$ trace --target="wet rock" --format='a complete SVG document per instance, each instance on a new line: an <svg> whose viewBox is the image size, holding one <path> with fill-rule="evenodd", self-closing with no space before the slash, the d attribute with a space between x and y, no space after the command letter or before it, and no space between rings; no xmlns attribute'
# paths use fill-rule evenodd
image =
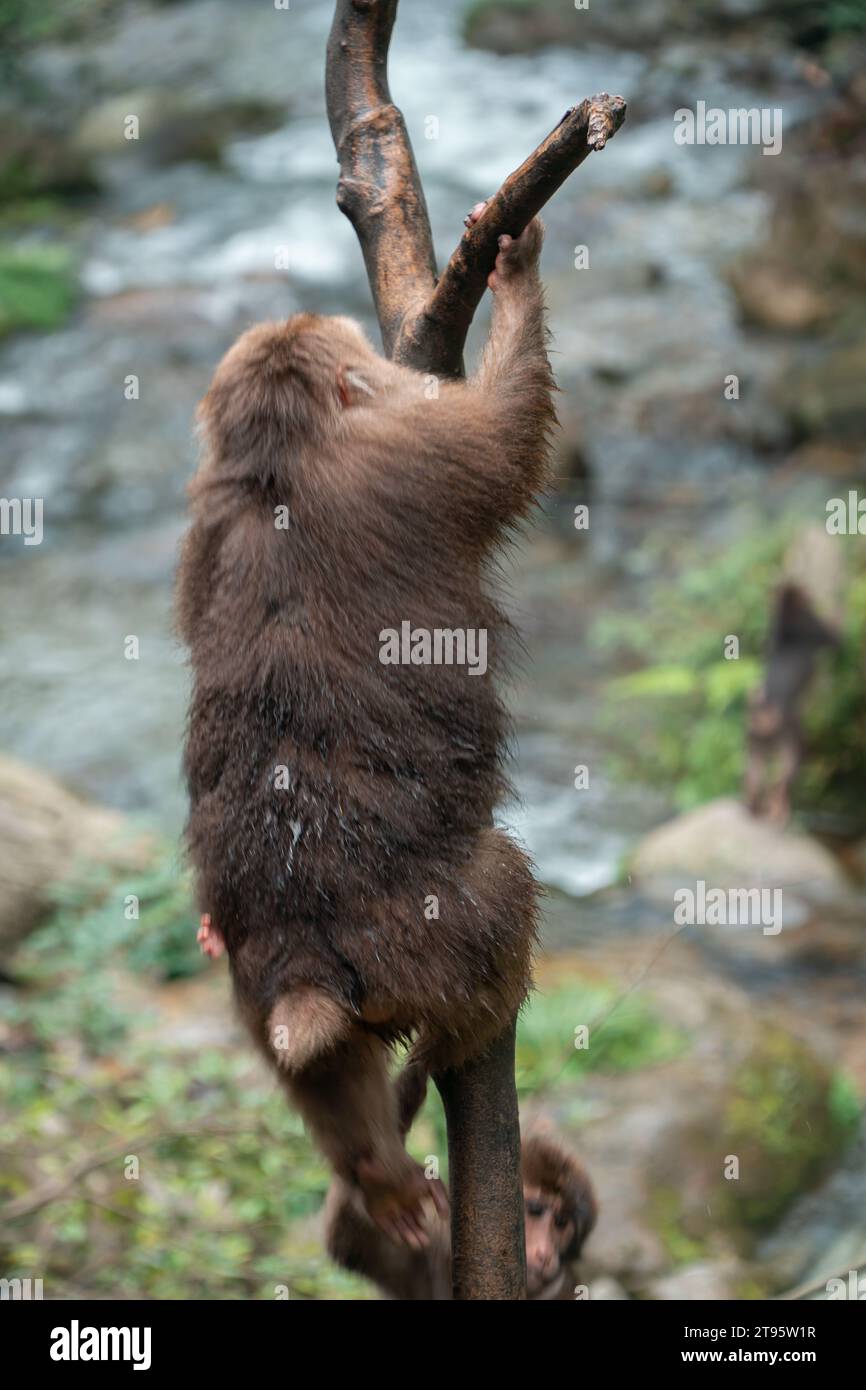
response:
<svg viewBox="0 0 866 1390"><path fill-rule="evenodd" d="M647 1291L652 1299L671 1301L725 1301L739 1297L738 1286L743 1281L743 1268L736 1260L727 1259L719 1261L700 1261L687 1265L660 1279L652 1281Z"/></svg>
<svg viewBox="0 0 866 1390"><path fill-rule="evenodd" d="M582 10L576 7L573 0L506 0L476 0L467 7L464 29L470 43L504 54L525 52L551 44L574 45L611 42L638 49L654 45L666 30L688 28L688 14L680 8L674 10L667 0L649 0L637 7L624 0L610 0L603 6L587 5Z"/></svg>
<svg viewBox="0 0 866 1390"><path fill-rule="evenodd" d="M706 1205L687 1214L690 1221L704 1225L707 1212L712 1212L712 1219L737 1228L745 1236L771 1227L799 1194L811 1187L833 1159L837 1160L854 1134L847 1098L843 1097L832 1061L818 1056L809 1046L780 1026L763 1026L753 1048L729 1077L722 1114L710 1144L718 1162L717 1174L706 1195ZM706 1143L709 1135L695 1133L696 1144ZM737 1165L734 1177L727 1174L733 1160Z"/></svg>
<svg viewBox="0 0 866 1390"><path fill-rule="evenodd" d="M642 178L639 186L641 194L645 197L653 199L669 198L673 193L676 185L670 169L659 167L647 172Z"/></svg>
<svg viewBox="0 0 866 1390"><path fill-rule="evenodd" d="M669 49L678 39L699 34L706 45L716 34L725 33L729 46L732 27L750 21L749 36L754 45L763 35L754 22L765 20L775 8L764 0L725 0L711 4L676 5L667 0L648 0L637 7L631 0L607 0L603 5L594 3L578 8L572 0L472 0L465 13L464 28L470 43L502 53L522 53L551 44L579 46L606 43L643 50L663 44ZM789 23L791 5L778 5L779 17Z"/></svg>
<svg viewBox="0 0 866 1390"><path fill-rule="evenodd" d="M783 562L783 579L799 586L806 595L816 614L838 631L844 624L844 598L846 586L846 560L837 538L828 534L825 524L805 527L794 535L786 550Z"/></svg>
<svg viewBox="0 0 866 1390"><path fill-rule="evenodd" d="M866 431L866 393L862 387L866 376L866 344L858 343L837 348L821 360L804 363L779 383L779 395L781 403L799 430L808 435L822 435L836 441L860 443Z"/></svg>
<svg viewBox="0 0 866 1390"><path fill-rule="evenodd" d="M818 1187L795 1202L776 1229L758 1244L755 1253L757 1263L763 1266L775 1287L785 1289L806 1288L862 1266L866 1236L866 1134L862 1134L837 1169Z"/></svg>
<svg viewBox="0 0 866 1390"><path fill-rule="evenodd" d="M789 828L782 829L752 816L740 802L732 798L720 798L682 815L652 831L635 850L630 867L638 886L683 886L702 878L711 887L738 888L808 885L810 893L846 894L849 880L832 854L811 836Z"/></svg>
<svg viewBox="0 0 866 1390"><path fill-rule="evenodd" d="M861 446L850 444L827 443L817 440L803 443L792 451L785 460L783 467L786 472L810 476L846 479L855 479L866 475L866 450Z"/></svg>
<svg viewBox="0 0 866 1390"><path fill-rule="evenodd" d="M741 395L732 401L724 395L725 373L716 361L711 367L695 362L685 375L676 373L666 363L645 373L632 392L627 409L635 428L660 440L707 442L726 440L737 446L765 451L783 448L791 442L791 426L784 413L769 402L765 385L768 376L766 364L756 362L753 371L742 355L738 363Z"/></svg>
<svg viewBox="0 0 866 1390"><path fill-rule="evenodd" d="M260 133L269 129L285 114L284 109L277 113L267 103L219 101L214 96L214 104L205 106L183 93L168 93L161 87L111 97L88 111L74 133L73 146L83 159L92 160L102 155L138 152L156 163L168 164L187 160L218 161L226 141L239 135ZM124 134L129 115L138 119L138 135L134 142Z"/></svg>
<svg viewBox="0 0 866 1390"><path fill-rule="evenodd" d="M832 298L803 279L792 275L783 268L772 264L756 264L749 262L731 271L729 279L745 322L759 327L782 332L809 332L826 322L833 314L835 307Z"/></svg>
<svg viewBox="0 0 866 1390"><path fill-rule="evenodd" d="M0 191L3 201L47 195L72 197L95 192L98 187L98 180L89 155L72 144L66 132L52 127L38 126L27 116L17 111L0 114Z"/></svg>
<svg viewBox="0 0 866 1390"><path fill-rule="evenodd" d="M686 1052L671 1061L624 1074L589 1071L583 1077L575 1102L561 1084L545 1108L556 1127L569 1137L591 1173L599 1198L600 1218L585 1251L580 1275L592 1286L596 1279L615 1279L631 1297L735 1297L762 1277L743 1255L839 1157L852 1133L855 1114L840 1093L833 1058L797 1035L778 1009L765 1007L759 1012L745 990L720 978L680 942L660 969L657 963L644 998L655 1013L686 1036ZM592 963L618 969L610 946L593 951ZM634 944L624 953L631 961L626 981L634 982ZM569 1132L576 1102L581 1116L578 1133ZM737 1159L740 1174L726 1178L732 1156ZM560 957L557 978L568 968Z"/></svg>
<svg viewBox="0 0 866 1390"><path fill-rule="evenodd" d="M16 943L38 925L51 904L51 891L57 884L85 880L93 865L140 870L150 861L149 840L133 832L123 816L80 799L48 774L0 754L0 954L6 959Z"/></svg>
<svg viewBox="0 0 866 1390"><path fill-rule="evenodd" d="M603 1276L594 1280L589 1286L589 1293L590 1301L617 1301L628 1300L629 1296L618 1282L610 1277Z"/></svg>

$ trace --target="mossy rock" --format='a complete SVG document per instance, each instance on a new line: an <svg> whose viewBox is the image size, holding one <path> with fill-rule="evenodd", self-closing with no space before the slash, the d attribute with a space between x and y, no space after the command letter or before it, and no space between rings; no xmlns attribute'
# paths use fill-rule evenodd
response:
<svg viewBox="0 0 866 1390"><path fill-rule="evenodd" d="M805 1045L782 1029L768 1029L752 1053L736 1068L720 1130L720 1144L724 1153L739 1159L739 1179L720 1179L710 1203L718 1218L748 1231L760 1231L772 1226L799 1193L811 1186L856 1133L860 1106L847 1081L813 1054Z"/></svg>

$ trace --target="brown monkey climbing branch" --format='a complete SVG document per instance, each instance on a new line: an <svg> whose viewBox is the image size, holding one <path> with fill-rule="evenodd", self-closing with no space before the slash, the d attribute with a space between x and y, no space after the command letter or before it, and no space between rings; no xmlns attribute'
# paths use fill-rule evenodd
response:
<svg viewBox="0 0 866 1390"><path fill-rule="evenodd" d="M622 98L600 94L570 109L541 144L491 198L482 216L464 235L438 280L427 206L403 116L390 97L386 61L399 0L337 0L327 53L326 90L329 119L340 166L337 203L353 224L361 246L387 356L401 363L436 375L462 376L464 340L494 264L500 234L518 235L575 168L619 130L627 111ZM436 1079L446 1110L451 1177L454 1299L508 1300L525 1297L525 1279L519 1129L514 1073L514 1024L482 1058Z"/></svg>

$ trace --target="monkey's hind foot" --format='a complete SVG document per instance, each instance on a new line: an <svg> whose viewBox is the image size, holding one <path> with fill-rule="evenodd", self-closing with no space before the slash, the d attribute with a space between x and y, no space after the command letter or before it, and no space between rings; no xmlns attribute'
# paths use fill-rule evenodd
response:
<svg viewBox="0 0 866 1390"><path fill-rule="evenodd" d="M447 1218L449 1207L446 1190L439 1179L427 1179L421 1166L403 1152L398 1163L388 1162L375 1155L366 1156L357 1162L355 1175L370 1220L393 1241L421 1251L429 1244L430 1235L427 1217L433 1215Z"/></svg>

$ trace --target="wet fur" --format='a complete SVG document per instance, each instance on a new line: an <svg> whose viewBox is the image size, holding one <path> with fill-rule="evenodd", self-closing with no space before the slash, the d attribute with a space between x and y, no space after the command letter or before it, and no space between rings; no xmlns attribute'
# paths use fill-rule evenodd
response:
<svg viewBox="0 0 866 1390"><path fill-rule="evenodd" d="M381 359L352 320L305 315L252 329L227 353L200 408L203 459L189 490L192 518L177 577L177 622L190 653L193 681L185 754L190 803L187 840L201 903L225 939L238 1004L258 1045L277 1068L337 1169L350 1174L357 1157L397 1130L384 1078L388 1042L411 1034L426 1068L450 1067L479 1052L511 1018L528 991L536 921L536 887L526 854L491 822L507 785L502 769L508 724L496 687L513 638L491 592L490 567L497 542L526 514L545 479L553 411L540 282L531 269L496 296L491 339L478 373L470 382L441 382L437 399L428 399L429 379ZM470 676L465 666L381 665L380 632L405 620L423 628L487 628L488 671ZM326 1106L348 1107L342 1140ZM425 918L425 897L439 897L438 921ZM289 529L275 527L275 508L288 507ZM279 766L288 768L289 789L274 786Z"/></svg>

